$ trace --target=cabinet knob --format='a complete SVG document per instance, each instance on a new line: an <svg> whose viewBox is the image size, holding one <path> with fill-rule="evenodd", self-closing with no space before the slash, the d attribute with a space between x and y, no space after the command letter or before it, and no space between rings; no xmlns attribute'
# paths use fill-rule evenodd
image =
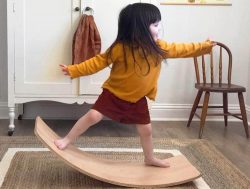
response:
<svg viewBox="0 0 250 189"><path fill-rule="evenodd" d="M77 12L81 10L80 9L79 7L75 7L75 9L73 9Z"/></svg>

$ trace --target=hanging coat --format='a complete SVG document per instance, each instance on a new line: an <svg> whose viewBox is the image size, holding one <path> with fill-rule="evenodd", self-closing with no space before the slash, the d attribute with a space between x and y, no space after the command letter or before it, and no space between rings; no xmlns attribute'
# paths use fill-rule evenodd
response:
<svg viewBox="0 0 250 189"><path fill-rule="evenodd" d="M72 64L77 64L82 62L95 56L95 55L100 53L101 49L101 39L97 28L92 15L89 15L83 14L81 18L78 26L73 38L72 53Z"/></svg>

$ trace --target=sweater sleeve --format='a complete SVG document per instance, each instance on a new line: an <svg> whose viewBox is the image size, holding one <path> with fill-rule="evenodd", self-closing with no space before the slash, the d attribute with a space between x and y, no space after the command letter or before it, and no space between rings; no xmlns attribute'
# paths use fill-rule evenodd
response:
<svg viewBox="0 0 250 189"><path fill-rule="evenodd" d="M168 43L164 41L160 40L158 40L157 43L160 47L162 49L166 51L166 57L163 58L183 58L201 56L199 55L207 54L211 52L213 46L211 42L212 41L208 41L197 43Z"/></svg>
<svg viewBox="0 0 250 189"><path fill-rule="evenodd" d="M79 64L70 65L67 67L70 75L72 78L76 78L82 76L90 75L96 73L101 70L105 68L109 65L107 59L107 53L103 53L103 54L96 55L96 56L85 61Z"/></svg>
<svg viewBox="0 0 250 189"><path fill-rule="evenodd" d="M77 77L90 75L98 72L112 64L115 64L120 58L123 54L123 49L121 44L116 44L111 53L111 58L109 57L108 59L108 49L105 53L99 54L94 57L79 64L71 65L70 65L67 67L71 78L77 78Z"/></svg>

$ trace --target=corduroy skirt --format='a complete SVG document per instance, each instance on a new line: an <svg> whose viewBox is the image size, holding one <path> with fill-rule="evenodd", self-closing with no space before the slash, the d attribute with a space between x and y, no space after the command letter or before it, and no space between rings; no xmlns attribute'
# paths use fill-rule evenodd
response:
<svg viewBox="0 0 250 189"><path fill-rule="evenodd" d="M111 119L121 123L130 124L149 124L150 122L150 118L147 101L146 97L141 98L140 100L135 103L130 102L120 99L113 94L108 90L103 88L103 92L102 92L93 106L92 109L96 110L101 113L105 116Z"/></svg>

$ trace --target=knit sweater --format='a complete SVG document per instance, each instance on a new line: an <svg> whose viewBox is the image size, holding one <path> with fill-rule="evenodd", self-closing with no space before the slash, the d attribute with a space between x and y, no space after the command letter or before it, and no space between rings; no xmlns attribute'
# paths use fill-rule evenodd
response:
<svg viewBox="0 0 250 189"><path fill-rule="evenodd" d="M113 64L108 79L103 83L102 87L107 89L116 96L121 99L130 102L135 103L140 99L145 96L154 101L157 93L157 83L159 76L161 67L161 63L156 66L155 63L156 59L152 56L148 56L148 61L150 65L150 72L148 73L147 61L142 56L138 49L136 52L135 50L134 55L136 61L134 64L134 59L131 51L126 47L125 48L126 52L127 66L125 64L123 46L122 44L116 44L112 51L112 63L108 63L107 58L108 54L109 53L105 52L79 64L73 65L69 65L68 68L69 73L72 78L89 75L93 74L105 68L111 64ZM168 43L159 39L156 44L162 49L167 51L166 57L163 57L164 59L169 58L182 58L200 56L200 55L210 53L212 46L212 42L208 41L200 43Z"/></svg>

